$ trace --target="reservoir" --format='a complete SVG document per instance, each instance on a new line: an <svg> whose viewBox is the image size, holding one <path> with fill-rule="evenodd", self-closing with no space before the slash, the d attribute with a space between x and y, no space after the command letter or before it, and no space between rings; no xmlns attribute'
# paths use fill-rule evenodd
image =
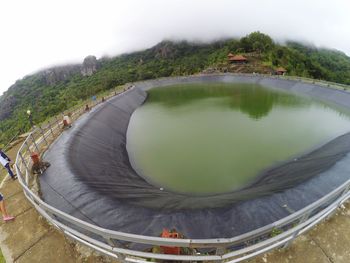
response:
<svg viewBox="0 0 350 263"><path fill-rule="evenodd" d="M170 86L150 89L145 103L134 112L130 120L127 135L127 147L129 158L134 169L151 184L171 192L199 195L210 195L238 190L250 184L260 174L267 169L297 157L312 150L345 133L350 131L349 116L321 102L294 94L253 84L235 84L212 83L208 84L190 84Z"/></svg>

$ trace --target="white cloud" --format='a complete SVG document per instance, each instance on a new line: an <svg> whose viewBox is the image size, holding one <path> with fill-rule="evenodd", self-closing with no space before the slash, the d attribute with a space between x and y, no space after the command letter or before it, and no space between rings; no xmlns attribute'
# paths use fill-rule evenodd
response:
<svg viewBox="0 0 350 263"><path fill-rule="evenodd" d="M1 39L0 44L1 58L0 69L1 73L0 84L0 93L6 90L15 80L41 68L56 64L79 62L86 56L92 54L98 56L119 54L126 51L130 51L149 47L166 38L210 41L222 37L238 37L257 30L267 33L275 39L280 40L290 39L310 42L318 46L322 46L339 49L350 55L350 17L348 13L350 9L350 2L346 0L327 1L323 0L296 0L292 1L262 0L219 0L215 1L197 0L135 0L115 1L101 0L97 1L81 0L34 0L30 1L10 0L3 0L0 4L0 25Z"/></svg>

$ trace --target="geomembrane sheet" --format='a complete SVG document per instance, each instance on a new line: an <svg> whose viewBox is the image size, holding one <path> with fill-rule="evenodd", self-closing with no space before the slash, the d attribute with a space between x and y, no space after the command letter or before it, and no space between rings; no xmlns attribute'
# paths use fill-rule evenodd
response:
<svg viewBox="0 0 350 263"><path fill-rule="evenodd" d="M350 133L345 134L303 155L270 168L258 175L255 180L241 189L227 193L202 196L176 193L160 189L150 184L134 170L130 163L126 147L126 135L130 118L135 109L145 102L147 95L146 90L152 87L186 83L217 82L256 83L272 88L282 89L323 100L342 107L350 107L350 93L299 82L254 76L236 76L226 75L189 77L183 78L171 78L135 83L135 87L107 101L81 117L72 127L61 135L45 154L45 159L50 162L51 166L40 179L44 199L50 204L79 218L106 228L132 233L158 236L164 228L175 228L189 238L209 238L234 236L278 220L292 212L300 209L323 196L350 178L349 151L350 153Z"/></svg>

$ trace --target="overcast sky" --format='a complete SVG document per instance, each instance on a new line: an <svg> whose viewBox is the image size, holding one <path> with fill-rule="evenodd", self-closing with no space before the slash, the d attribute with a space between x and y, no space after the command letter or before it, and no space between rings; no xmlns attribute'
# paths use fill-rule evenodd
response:
<svg viewBox="0 0 350 263"><path fill-rule="evenodd" d="M18 79L28 74L49 66L74 62L81 62L86 55L94 55L98 57L105 55L113 56L124 52L150 47L163 39L183 39L209 41L224 37L240 37L257 30L268 34L278 41L289 39L309 42L317 46L339 49L350 55L350 0L342 0L214 0L129 0L121 1L95 0L0 0L0 50L1 54L0 73L0 94Z"/></svg>

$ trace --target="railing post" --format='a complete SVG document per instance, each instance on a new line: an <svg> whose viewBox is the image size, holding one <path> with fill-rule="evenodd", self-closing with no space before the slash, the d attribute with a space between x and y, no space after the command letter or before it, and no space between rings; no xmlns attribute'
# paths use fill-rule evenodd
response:
<svg viewBox="0 0 350 263"><path fill-rule="evenodd" d="M30 136L32 140L38 154L39 154L40 151L39 150L38 146L32 133L31 132Z"/></svg>
<svg viewBox="0 0 350 263"><path fill-rule="evenodd" d="M52 128L52 124L51 126L50 119L48 123L51 133L51 134L54 139L54 134Z"/></svg>
<svg viewBox="0 0 350 263"><path fill-rule="evenodd" d="M22 161L22 162L24 165L27 171L29 172L29 168L26 162L24 157L23 156L21 152L19 152L19 155ZM16 163L16 165L17 167L20 172L20 169Z"/></svg>
<svg viewBox="0 0 350 263"><path fill-rule="evenodd" d="M350 188L350 184L348 184L345 188L339 195L336 199L340 199L339 200L336 204L336 208L326 217L326 221L327 220L333 216L336 212L336 211L341 205L344 200L341 198L344 196L349 192Z"/></svg>
<svg viewBox="0 0 350 263"><path fill-rule="evenodd" d="M39 130L41 134L42 135L45 142L47 146L49 145L47 140L46 139L45 133L44 132L41 126L39 124L38 128L39 126Z"/></svg>
<svg viewBox="0 0 350 263"><path fill-rule="evenodd" d="M350 190L350 184L348 184L340 195L339 197L342 197L346 195ZM341 198L337 204L337 208L340 207L341 203L342 205L343 200ZM328 218L332 215L334 214L332 212L331 215L326 218Z"/></svg>
<svg viewBox="0 0 350 263"><path fill-rule="evenodd" d="M349 183L342 193L341 196L341 197L347 194L348 191L349 193L350 189L350 183Z"/></svg>
<svg viewBox="0 0 350 263"><path fill-rule="evenodd" d="M112 239L110 238L106 238L107 243L111 246L113 247L117 247L117 246L116 242Z"/></svg>
<svg viewBox="0 0 350 263"><path fill-rule="evenodd" d="M225 254L226 250L224 247L217 247L216 250L215 254L221 256Z"/></svg>
<svg viewBox="0 0 350 263"><path fill-rule="evenodd" d="M124 248L128 247L126 245L122 244L122 243L115 240L109 237L104 237L104 238L110 246L115 247Z"/></svg>
<svg viewBox="0 0 350 263"><path fill-rule="evenodd" d="M290 246L290 245L298 235L300 231L301 230L298 230L294 232L292 236L292 239L287 242L283 245L283 248L286 248ZM306 221L310 217L311 211L307 213L302 216L299 221L298 224L300 224Z"/></svg>
<svg viewBox="0 0 350 263"><path fill-rule="evenodd" d="M27 150L30 154L31 152L30 147L27 142L27 141L26 139L25 144L27 148Z"/></svg>
<svg viewBox="0 0 350 263"><path fill-rule="evenodd" d="M59 125L59 121L57 116L55 116L56 124Z"/></svg>
<svg viewBox="0 0 350 263"><path fill-rule="evenodd" d="M117 257L118 255L118 260L123 263L124 263L128 262L125 260L126 256L125 255L120 253L116 253Z"/></svg>
<svg viewBox="0 0 350 263"><path fill-rule="evenodd" d="M21 177L22 178L23 178L22 173L22 171L21 171L19 166L16 161L16 165L15 163L17 170L17 176ZM25 167L27 170L26 164ZM22 161L23 163L23 158Z"/></svg>
<svg viewBox="0 0 350 263"><path fill-rule="evenodd" d="M26 169L26 176L24 177L21 170L20 169L20 168L17 163L17 159L16 162L16 164L18 176L19 179L20 177L20 179L25 181L26 185L28 185L28 181L29 181L28 177L28 173L29 175L30 173L29 169L22 155L20 153L20 155L22 159L22 161ZM27 197L28 196L25 190L24 193Z"/></svg>

